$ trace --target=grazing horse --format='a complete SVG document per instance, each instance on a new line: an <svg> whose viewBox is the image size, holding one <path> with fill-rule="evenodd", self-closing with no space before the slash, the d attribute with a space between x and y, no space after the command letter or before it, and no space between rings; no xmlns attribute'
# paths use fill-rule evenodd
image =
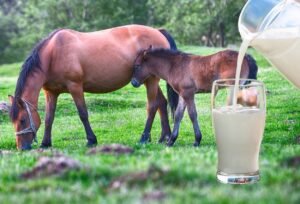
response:
<svg viewBox="0 0 300 204"><path fill-rule="evenodd" d="M165 49L151 49L151 47L143 52L141 52L136 58L134 66L134 73L131 82L134 87L139 87L146 80L150 77L156 77L164 79L177 92L173 96L177 102L174 119L175 119L173 131L167 143L168 146L172 146L178 137L180 123L187 105L189 116L193 124L195 139L194 146L199 146L202 136L199 125L198 126L196 107L195 108L194 97L195 93L211 91L213 81L217 79L235 78L237 60L238 52L229 50L221 51L215 54L207 56L198 56L177 51ZM246 55L242 65L241 78L245 78L256 79L257 71L257 66L255 60L250 55ZM177 94L179 94L179 100Z"/></svg>
<svg viewBox="0 0 300 204"><path fill-rule="evenodd" d="M70 93L75 103L81 120L85 129L88 146L97 144L97 139L89 123L88 114L84 97L84 92L97 93L105 93L114 91L123 87L130 82L131 77L133 70L133 64L138 53L152 45L156 48L166 48L176 49L175 41L167 31L140 25L128 25L94 32L86 33L79 32L67 29L62 29L54 31L46 38L38 43L24 63L20 72L14 96L10 96L12 106L10 116L16 132L16 141L18 149L31 149L32 142L36 139L36 133L41 123L39 115L37 111L38 103L38 97L42 88L45 94L46 102L45 133L40 147L49 147L52 145L51 138L51 132L58 96L62 93ZM148 117L141 140L142 142L149 139L153 120L156 112L159 110L162 129L160 141L164 141L165 137L170 135L170 130L167 111L167 102L158 84L160 78L154 77L150 77L145 81L148 102L147 106L148 112Z"/></svg>

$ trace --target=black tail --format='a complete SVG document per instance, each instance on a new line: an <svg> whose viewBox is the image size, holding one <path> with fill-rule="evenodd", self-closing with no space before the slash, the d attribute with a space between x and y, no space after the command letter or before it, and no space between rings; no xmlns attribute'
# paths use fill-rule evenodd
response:
<svg viewBox="0 0 300 204"><path fill-rule="evenodd" d="M249 68L249 73L248 78L251 79L257 79L258 66L257 65L255 60L251 55L247 54L245 58L246 58Z"/></svg>
<svg viewBox="0 0 300 204"><path fill-rule="evenodd" d="M174 118L174 116L178 103L179 97L178 95L171 86L167 83L167 92L168 100L171 110L172 118ZM165 36L168 41L170 45L170 49L173 50L177 50L177 47L175 41L171 35L164 29L160 29L159 31Z"/></svg>

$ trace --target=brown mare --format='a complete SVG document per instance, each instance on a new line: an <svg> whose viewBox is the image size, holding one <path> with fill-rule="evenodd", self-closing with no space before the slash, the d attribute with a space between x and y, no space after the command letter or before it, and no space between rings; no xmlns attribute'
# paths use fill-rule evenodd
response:
<svg viewBox="0 0 300 204"><path fill-rule="evenodd" d="M70 93L72 96L85 129L88 146L97 144L97 139L90 125L84 97L84 92L97 93L105 93L114 91L123 87L130 82L131 77L133 70L133 64L138 53L152 45L156 48L166 48L176 49L176 45L172 37L164 30L160 30L145 26L137 25L128 25L95 32L85 33L67 29L62 29L54 31L45 39L40 42L33 50L23 65L18 79L14 97L10 96L12 106L10 115L16 132L17 149L30 149L32 143L36 138L36 133L41 123L39 115L37 111L38 103L38 97L42 88L45 94L46 102L45 133L40 147L49 147L52 145L51 138L51 132L58 96L62 93ZM147 93L148 105L147 103L148 116L143 134L142 133L141 142L149 140L152 124L156 111L159 110L162 129L160 141L164 141L165 137L170 135L170 130L167 112L167 102L158 85L159 78L155 77L149 77L145 82Z"/></svg>
<svg viewBox="0 0 300 204"><path fill-rule="evenodd" d="M192 120L195 136L194 146L199 146L202 136L199 125L198 125L196 108L194 101L194 94L201 92L210 92L211 90L213 81L217 79L235 78L237 59L238 53L230 50L221 51L215 54L207 56L198 56L177 51L164 49L152 49L151 48L140 53L135 61L134 68L134 73L131 82L134 87L139 87L146 80L150 77L156 77L164 79L177 92L173 96L173 101L178 104L174 116L174 127L170 138L167 143L168 146L172 146L178 137L180 123L182 119L185 108L187 107L190 119ZM242 65L241 78L256 79L257 71L257 66L255 60L250 55L246 55ZM180 97L178 100L178 93Z"/></svg>

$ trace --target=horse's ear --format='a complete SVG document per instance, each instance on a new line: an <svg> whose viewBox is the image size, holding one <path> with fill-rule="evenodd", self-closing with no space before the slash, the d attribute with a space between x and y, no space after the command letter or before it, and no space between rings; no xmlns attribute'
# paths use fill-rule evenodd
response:
<svg viewBox="0 0 300 204"><path fill-rule="evenodd" d="M14 100L15 100L14 96L10 95L8 95L8 98L11 104L13 104Z"/></svg>
<svg viewBox="0 0 300 204"><path fill-rule="evenodd" d="M21 108L23 108L23 104L21 99L19 97L15 97L11 95L8 95L8 97L10 101L11 104L15 103Z"/></svg>
<svg viewBox="0 0 300 204"><path fill-rule="evenodd" d="M151 51L153 46L151 44L148 49L144 50L143 55L143 59L145 59L147 52Z"/></svg>
<svg viewBox="0 0 300 204"><path fill-rule="evenodd" d="M147 50L144 50L143 55L143 59L144 59L147 53Z"/></svg>

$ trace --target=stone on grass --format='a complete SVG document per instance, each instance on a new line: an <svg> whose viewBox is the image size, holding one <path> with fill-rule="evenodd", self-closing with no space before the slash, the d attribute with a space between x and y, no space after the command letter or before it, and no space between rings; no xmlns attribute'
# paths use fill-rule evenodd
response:
<svg viewBox="0 0 300 204"><path fill-rule="evenodd" d="M134 150L130 147L120 144L113 144L109 145L105 145L92 148L86 153L89 154L97 154L101 153L108 154L118 154L116 155L125 154L130 154L134 152Z"/></svg>
<svg viewBox="0 0 300 204"><path fill-rule="evenodd" d="M145 171L135 172L124 175L117 178L113 180L110 184L109 189L114 190L119 189L123 187L131 186L139 184L143 184L148 181L153 181L151 182L159 181L169 172L167 169L163 169L153 165L152 165Z"/></svg>
<svg viewBox="0 0 300 204"><path fill-rule="evenodd" d="M0 150L0 156L7 155L9 155L13 153L12 151L8 150Z"/></svg>
<svg viewBox="0 0 300 204"><path fill-rule="evenodd" d="M161 201L166 198L166 194L163 191L157 190L149 192L148 192L143 195L143 200L146 202L152 203L150 202L154 201Z"/></svg>
<svg viewBox="0 0 300 204"><path fill-rule="evenodd" d="M291 168L299 168L300 166L300 155L298 155L290 157L283 161L283 165Z"/></svg>
<svg viewBox="0 0 300 204"><path fill-rule="evenodd" d="M9 112L11 107L10 104L4 101L0 101L0 113L8 113Z"/></svg>
<svg viewBox="0 0 300 204"><path fill-rule="evenodd" d="M47 156L43 156L39 158L35 166L30 170L22 174L21 173L21 178L28 179L46 177L54 175L61 175L69 171L74 170L79 170L82 166L79 162L69 157L68 157L61 155L57 155L51 157Z"/></svg>

